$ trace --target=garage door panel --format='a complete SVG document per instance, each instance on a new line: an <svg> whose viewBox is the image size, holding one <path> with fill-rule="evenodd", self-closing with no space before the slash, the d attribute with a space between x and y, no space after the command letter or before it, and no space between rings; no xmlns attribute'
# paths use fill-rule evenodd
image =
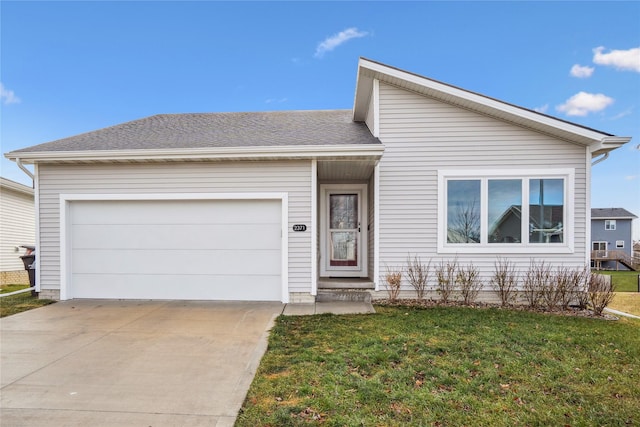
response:
<svg viewBox="0 0 640 427"><path fill-rule="evenodd" d="M71 220L73 224L177 224L181 223L192 224L215 224L224 223L247 224L259 224L272 222L273 218L279 219L280 205L273 200L225 200L221 201L201 200L157 201L153 200L143 201L95 201L75 203ZM184 216L187 211L189 216Z"/></svg>
<svg viewBox="0 0 640 427"><path fill-rule="evenodd" d="M114 298L114 294L121 299L144 299L207 300L213 299L224 300L280 301L281 297L279 276L261 276L258 280L255 276L243 275L219 275L213 276L203 275L109 275L73 274L74 298ZM247 295L246 288L251 288L251 293Z"/></svg>
<svg viewBox="0 0 640 427"><path fill-rule="evenodd" d="M73 251L74 273L121 274L223 274L280 274L281 263L280 250L176 250L172 251L160 250L108 250L83 250Z"/></svg>
<svg viewBox="0 0 640 427"><path fill-rule="evenodd" d="M69 209L70 227L68 236L71 271L69 277L69 295L74 298L267 300L282 300L281 200L230 200L72 201Z"/></svg>
<svg viewBox="0 0 640 427"><path fill-rule="evenodd" d="M210 225L179 224L170 226L157 224L127 225L112 224L104 225L83 224L75 225L72 232L71 240L74 249L102 249L115 247L125 249L141 249L156 248L172 250L181 249L197 250L208 249L240 249L245 248L248 240L253 240L252 247L259 249L279 249L280 245L281 227L279 223L269 223L267 224L226 224Z"/></svg>

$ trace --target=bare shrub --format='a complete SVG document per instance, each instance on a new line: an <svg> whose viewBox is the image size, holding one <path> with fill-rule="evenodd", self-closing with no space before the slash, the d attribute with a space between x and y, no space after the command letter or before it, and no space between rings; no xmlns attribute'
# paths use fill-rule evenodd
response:
<svg viewBox="0 0 640 427"><path fill-rule="evenodd" d="M422 300L426 291L430 274L431 260L425 265L416 254L413 258L408 254L406 276L416 292L417 299Z"/></svg>
<svg viewBox="0 0 640 427"><path fill-rule="evenodd" d="M494 264L494 273L491 279L491 284L494 290L498 293L503 307L514 303L517 295L517 271L514 264L509 260L498 257L498 258Z"/></svg>
<svg viewBox="0 0 640 427"><path fill-rule="evenodd" d="M539 263L535 260L531 260L529 268L525 273L523 284L523 294L528 305L532 308L537 308L541 305L550 274L550 269L543 261Z"/></svg>
<svg viewBox="0 0 640 427"><path fill-rule="evenodd" d="M469 305L475 301L482 286L482 285L479 279L479 270L471 262L467 267L462 266L457 270L456 281L459 286L464 305Z"/></svg>
<svg viewBox="0 0 640 427"><path fill-rule="evenodd" d="M385 280L387 284L387 289L389 300L393 301L397 300L400 292L402 280L402 270L386 266Z"/></svg>
<svg viewBox="0 0 640 427"><path fill-rule="evenodd" d="M579 309L583 310L587 308L589 301L589 291L588 293L590 276L591 274L589 266L586 266L582 269L578 270L574 270L571 278L573 291L573 297Z"/></svg>
<svg viewBox="0 0 640 427"><path fill-rule="evenodd" d="M540 293L540 302L545 305L548 310L553 310L558 306L559 300L559 296L556 276L549 265L542 261L540 263L534 265L534 276L537 283L537 287Z"/></svg>
<svg viewBox="0 0 640 427"><path fill-rule="evenodd" d="M603 310L608 306L614 296L614 288L610 277L598 274L591 274L590 272L588 283L588 293L591 306L596 315L602 315Z"/></svg>
<svg viewBox="0 0 640 427"><path fill-rule="evenodd" d="M439 264L435 267L435 271L437 279L437 291L440 295L443 302L445 303L449 302L451 296L454 291L458 266L457 257L452 260L441 260Z"/></svg>

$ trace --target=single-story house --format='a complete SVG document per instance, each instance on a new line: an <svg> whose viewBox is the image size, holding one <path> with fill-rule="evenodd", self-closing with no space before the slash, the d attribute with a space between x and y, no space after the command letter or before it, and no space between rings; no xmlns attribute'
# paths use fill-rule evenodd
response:
<svg viewBox="0 0 640 427"><path fill-rule="evenodd" d="M636 215L623 208L591 208L591 267L599 269L632 270L636 268L633 260L632 235L632 224L633 220L638 218Z"/></svg>
<svg viewBox="0 0 640 427"><path fill-rule="evenodd" d="M404 266L409 254L436 262L456 257L460 264L473 262L485 278L492 274L496 257L507 257L520 267L527 268L532 258L543 259L551 265L584 266L590 261L590 175L592 163L630 140L555 118L367 59L359 59L354 104L350 110L235 113L162 114L7 153L6 157L20 164L35 164L35 186L37 205L38 289L43 296L62 299L83 298L272 300L287 302L312 302L322 288L347 286L369 289L374 296L385 296L384 268ZM519 206L518 238L492 240L488 232L511 206ZM410 295L410 284L403 284L404 295Z"/></svg>
<svg viewBox="0 0 640 427"><path fill-rule="evenodd" d="M20 246L25 245L35 245L35 221L34 192L32 188L0 176L0 284L29 284L28 274L20 257L26 251Z"/></svg>

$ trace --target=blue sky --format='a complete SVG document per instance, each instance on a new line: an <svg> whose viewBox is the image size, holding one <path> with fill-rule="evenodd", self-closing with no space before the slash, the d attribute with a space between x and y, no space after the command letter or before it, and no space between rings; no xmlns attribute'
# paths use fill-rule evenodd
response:
<svg viewBox="0 0 640 427"><path fill-rule="evenodd" d="M362 56L512 103L620 136L633 136L632 142L612 153L609 159L592 168L592 207L623 207L640 216L640 114L640 2L174 2L55 2L1 1L0 141L2 153L160 113L253 111L352 108L357 61ZM14 163L2 158L1 176L28 184L28 178ZM635 235L640 239L640 225L636 220Z"/></svg>

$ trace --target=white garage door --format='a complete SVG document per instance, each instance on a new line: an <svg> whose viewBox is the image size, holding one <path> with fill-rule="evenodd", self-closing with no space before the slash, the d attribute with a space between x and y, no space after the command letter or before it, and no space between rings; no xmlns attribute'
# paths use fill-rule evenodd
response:
<svg viewBox="0 0 640 427"><path fill-rule="evenodd" d="M208 200L128 201L73 201L70 205L70 239L71 273L70 298L163 299L232 300L278 301L282 300L281 264L281 200Z"/></svg>

